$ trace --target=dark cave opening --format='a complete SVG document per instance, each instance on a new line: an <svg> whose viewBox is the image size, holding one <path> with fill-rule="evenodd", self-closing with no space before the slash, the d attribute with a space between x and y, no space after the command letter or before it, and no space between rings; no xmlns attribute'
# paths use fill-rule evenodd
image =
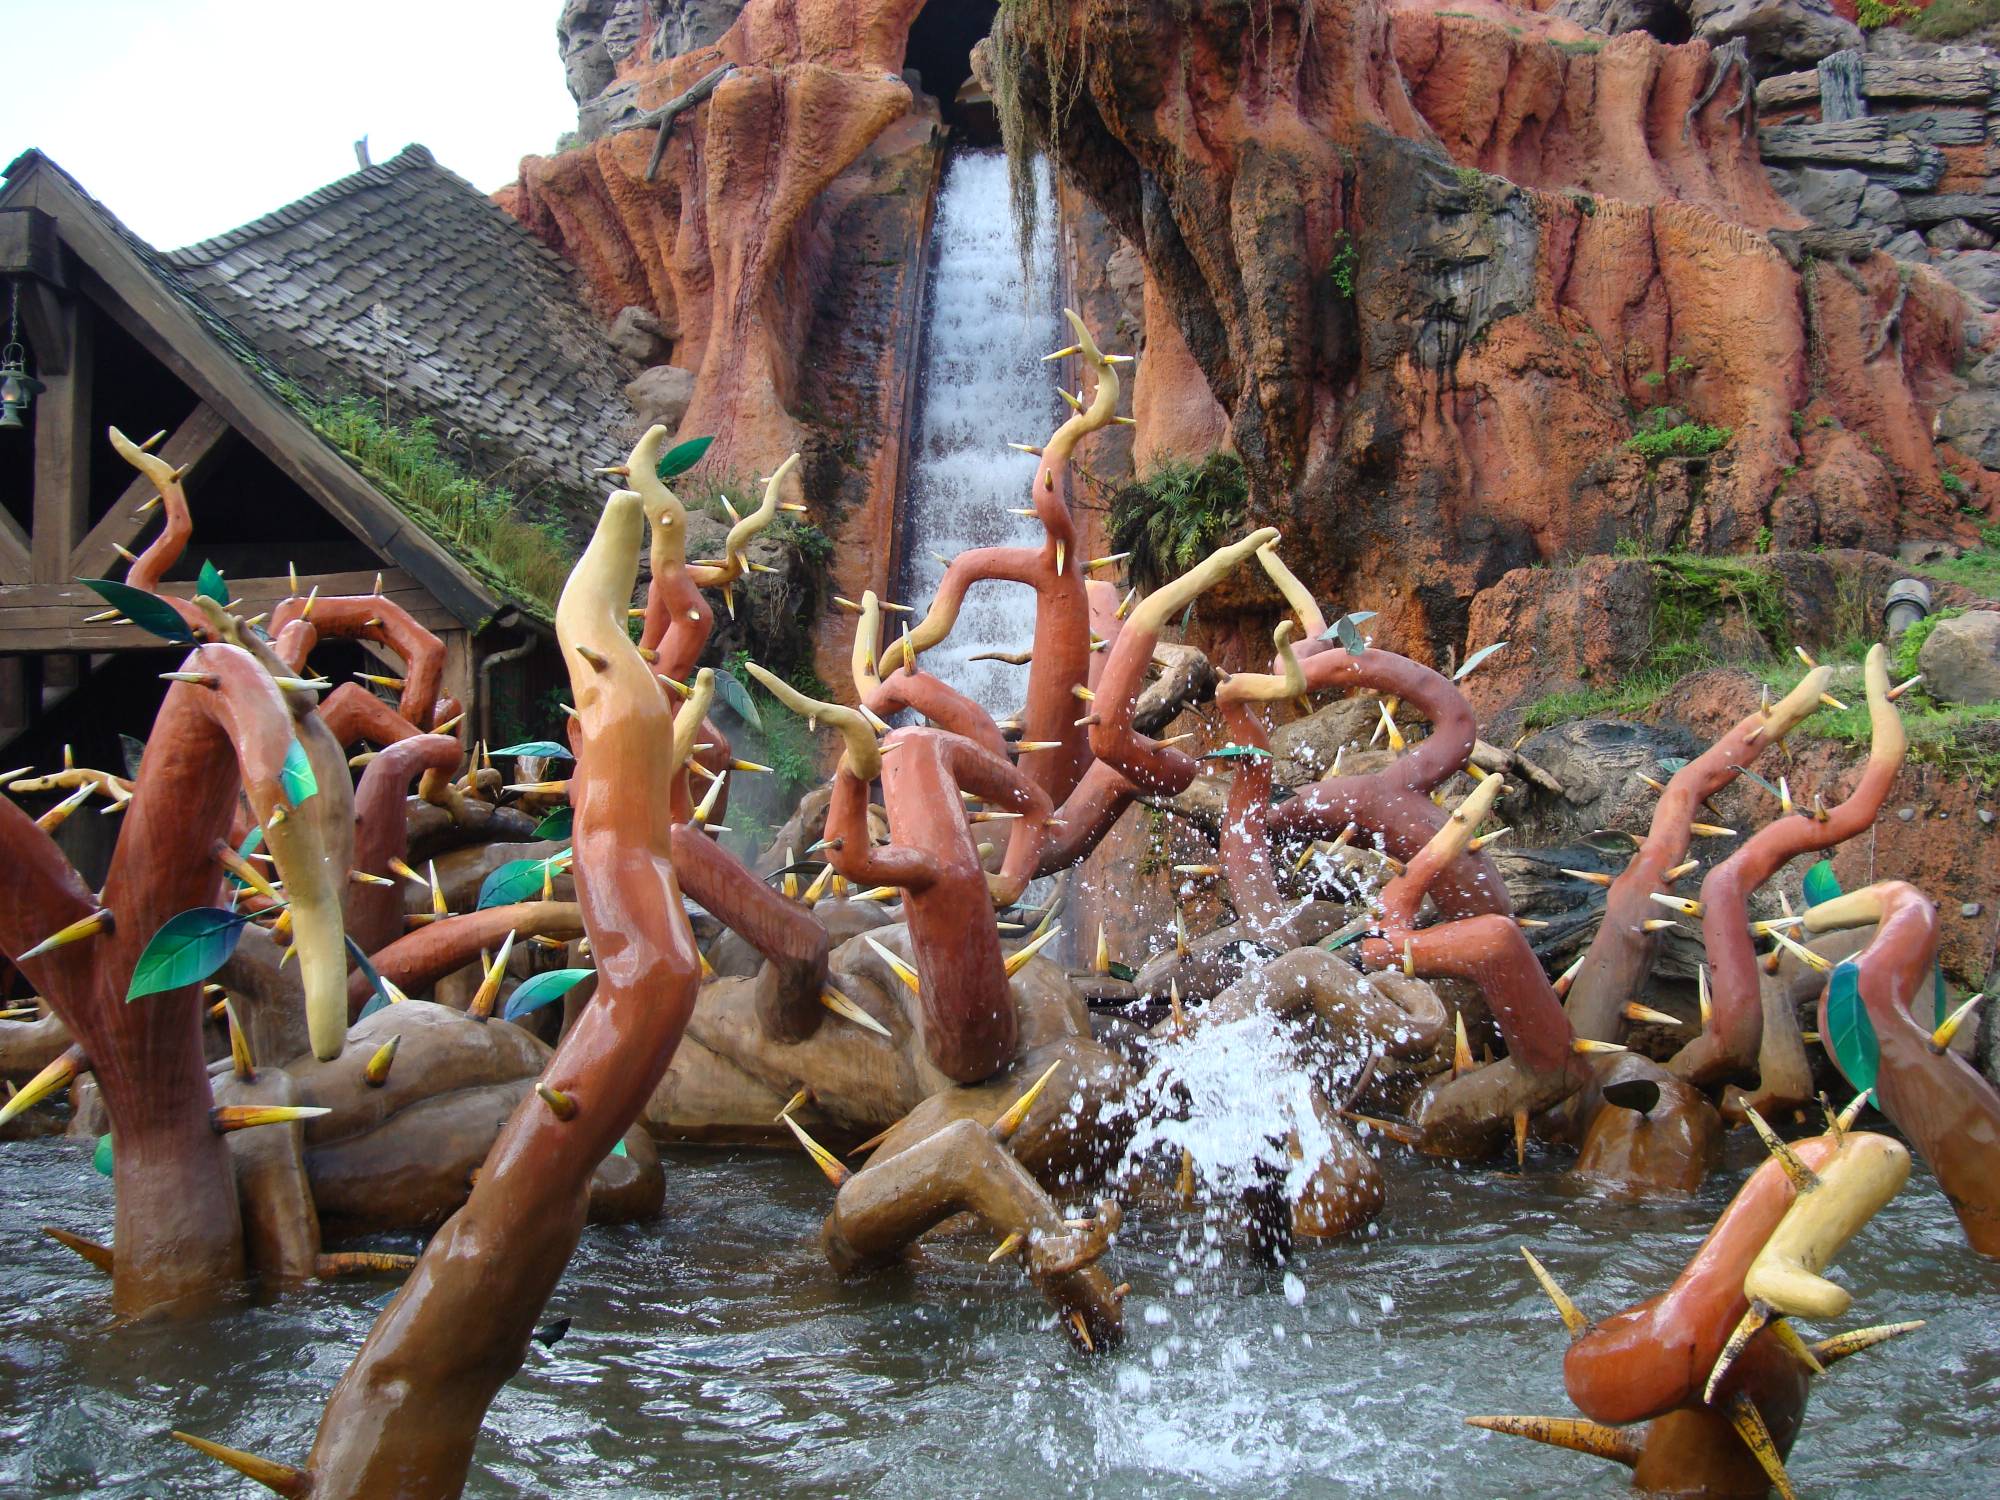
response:
<svg viewBox="0 0 2000 1500"><path fill-rule="evenodd" d="M1669 0L1640 0L1633 8L1633 29L1643 30L1662 43L1676 45L1688 42L1692 35L1692 27L1687 10Z"/></svg>
<svg viewBox="0 0 2000 1500"><path fill-rule="evenodd" d="M971 49L989 33L998 10L997 0L929 0L910 28L904 68L919 73L923 90L937 98L944 122L964 140L981 145L999 144L998 121L990 100L972 78L970 60Z"/></svg>

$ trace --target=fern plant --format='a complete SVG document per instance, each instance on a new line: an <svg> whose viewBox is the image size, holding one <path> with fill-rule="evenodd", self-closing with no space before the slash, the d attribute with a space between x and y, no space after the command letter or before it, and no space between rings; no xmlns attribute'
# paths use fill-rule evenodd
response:
<svg viewBox="0 0 2000 1500"><path fill-rule="evenodd" d="M1130 577L1150 589L1180 574L1239 530L1247 509L1248 487L1243 465L1235 455L1217 452L1194 464L1169 460L1144 479L1122 489L1113 498L1109 519L1114 550L1130 553Z"/></svg>

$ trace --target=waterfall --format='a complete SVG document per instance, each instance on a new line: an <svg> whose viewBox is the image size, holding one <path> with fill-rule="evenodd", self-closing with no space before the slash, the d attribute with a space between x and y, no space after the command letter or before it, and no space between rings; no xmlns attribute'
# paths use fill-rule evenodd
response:
<svg viewBox="0 0 2000 1500"><path fill-rule="evenodd" d="M1029 501L1036 460L1005 445L1010 441L1039 444L1050 434L1059 409L1050 368L1040 357L1068 341L1060 324L1054 196L1046 163L1036 163L1040 200L1030 277L1024 279L1010 208L1006 161L999 151L956 151L949 164L937 210L919 393L919 414L902 514L902 561L896 598L923 609L942 580L945 559L980 546L1040 543L1043 533L1033 519L1008 513ZM957 624L945 642L923 656L925 668L971 696L999 718L1017 712L1025 694L1026 668L966 659L985 650L1026 650L1032 634L1034 598L1022 585L987 582L970 589Z"/></svg>

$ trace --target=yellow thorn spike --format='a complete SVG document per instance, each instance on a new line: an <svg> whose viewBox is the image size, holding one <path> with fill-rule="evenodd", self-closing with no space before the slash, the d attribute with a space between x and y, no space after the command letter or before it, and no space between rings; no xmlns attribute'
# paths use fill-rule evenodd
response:
<svg viewBox="0 0 2000 1500"><path fill-rule="evenodd" d="M1395 752L1399 752L1405 748L1406 740L1396 725L1387 702L1383 701L1379 705L1382 720L1381 727L1385 732L1390 749Z"/></svg>
<svg viewBox="0 0 2000 1500"><path fill-rule="evenodd" d="M211 1125L219 1133L277 1124L288 1124L322 1116L332 1112L327 1107L244 1105L224 1105L213 1107L210 1112Z"/></svg>
<svg viewBox="0 0 2000 1500"><path fill-rule="evenodd" d="M1552 983L1552 990L1559 997L1565 996L1588 959L1589 954L1587 952L1581 956Z"/></svg>
<svg viewBox="0 0 2000 1500"><path fill-rule="evenodd" d="M854 1173L809 1135L790 1114L786 1113L781 1118L805 1150L836 1189L841 1188Z"/></svg>
<svg viewBox="0 0 2000 1500"><path fill-rule="evenodd" d="M1700 861L1695 859L1691 859L1667 869L1662 876L1667 882L1675 882L1699 867Z"/></svg>
<svg viewBox="0 0 2000 1500"><path fill-rule="evenodd" d="M438 917L448 915L448 908L444 892L438 879L434 859L427 864L428 875L427 880L431 893L433 914Z"/></svg>
<svg viewBox="0 0 2000 1500"><path fill-rule="evenodd" d="M1872 1087L1858 1094L1836 1117L1834 1122L1838 1130L1844 1132L1850 1129L1873 1094ZM1812 1040L1817 1040L1816 1035Z"/></svg>
<svg viewBox="0 0 2000 1500"><path fill-rule="evenodd" d="M1025 1242L1025 1236L1019 1231L1013 1231L1008 1234L987 1258L988 1263L992 1264L1017 1252Z"/></svg>
<svg viewBox="0 0 2000 1500"><path fill-rule="evenodd" d="M1642 1452L1641 1439L1628 1431L1580 1418L1515 1415L1466 1417L1466 1425L1520 1437L1636 1467Z"/></svg>
<svg viewBox="0 0 2000 1500"><path fill-rule="evenodd" d="M245 1080L252 1080L255 1076L255 1063L249 1038L241 1025L232 1001L226 999L223 1003L224 1015L230 1044L232 1069L236 1077Z"/></svg>
<svg viewBox="0 0 2000 1500"><path fill-rule="evenodd" d="M1821 704L1834 709L1844 711L1850 706L1829 693L1820 693L1818 700Z"/></svg>
<svg viewBox="0 0 2000 1500"><path fill-rule="evenodd" d="M1706 1032L1712 1025L1712 1007L1706 965L1698 965L1697 972L1698 1000L1698 1017L1701 1028Z"/></svg>
<svg viewBox="0 0 2000 1500"><path fill-rule="evenodd" d="M1835 967L1832 962L1778 930L1773 929L1769 934L1772 940L1809 968L1819 973L1828 973Z"/></svg>
<svg viewBox="0 0 2000 1500"><path fill-rule="evenodd" d="M108 1275L115 1274L115 1257L111 1247L54 1226L43 1226L42 1232L57 1243L71 1250Z"/></svg>
<svg viewBox="0 0 2000 1500"><path fill-rule="evenodd" d="M1609 887L1613 882L1613 877L1607 874L1564 867L1559 867L1560 872L1575 879L1598 886Z"/></svg>
<svg viewBox="0 0 2000 1500"><path fill-rule="evenodd" d="M1781 1317L1773 1321L1770 1326L1777 1341L1814 1375L1825 1375L1825 1367L1810 1346L1806 1344L1789 1320Z"/></svg>
<svg viewBox="0 0 2000 1500"><path fill-rule="evenodd" d="M1797 1500L1797 1493L1790 1481L1782 1458L1763 1418L1755 1404L1745 1392L1737 1391L1730 1398L1728 1414L1730 1422L1765 1472L1781 1500Z"/></svg>
<svg viewBox="0 0 2000 1500"><path fill-rule="evenodd" d="M1592 1055L1622 1053L1629 1050L1626 1046L1614 1043L1583 1037L1576 1037L1571 1040L1570 1049L1574 1055Z"/></svg>
<svg viewBox="0 0 2000 1500"><path fill-rule="evenodd" d="M1676 1017L1633 1000L1624 1004L1621 1013L1625 1019L1632 1022L1645 1023L1669 1026L1678 1026L1682 1023Z"/></svg>
<svg viewBox="0 0 2000 1500"><path fill-rule="evenodd" d="M79 1071L78 1059L66 1050L43 1068L0 1107L0 1125L6 1124L43 1099L57 1092L72 1082Z"/></svg>
<svg viewBox="0 0 2000 1500"><path fill-rule="evenodd" d="M511 953L516 935L511 929L506 935L498 953L489 966L478 989L467 1006L467 1013L477 1019L485 1020L491 1016Z"/></svg>
<svg viewBox="0 0 2000 1500"><path fill-rule="evenodd" d="M864 940L913 994L920 994L920 979L916 971L906 962L870 935L864 933Z"/></svg>
<svg viewBox="0 0 2000 1500"><path fill-rule="evenodd" d="M370 1087L379 1088L385 1085L400 1044L400 1034L396 1034L376 1049L364 1066L363 1073L365 1083Z"/></svg>
<svg viewBox="0 0 2000 1500"><path fill-rule="evenodd" d="M1580 1337L1588 1328L1588 1321L1534 1254L1524 1245L1519 1248L1529 1268L1544 1292L1555 1306L1572 1338Z"/></svg>
<svg viewBox="0 0 2000 1500"><path fill-rule="evenodd" d="M877 902L895 902L901 900L902 892L900 888L884 884L856 894L855 899Z"/></svg>
<svg viewBox="0 0 2000 1500"><path fill-rule="evenodd" d="M833 871L831 864L823 865L819 873L805 890L802 898L806 904L811 905L820 900L829 885Z"/></svg>
<svg viewBox="0 0 2000 1500"><path fill-rule="evenodd" d="M349 872L350 883L363 885L382 886L392 886L396 883L391 879L360 870L354 870Z"/></svg>
<svg viewBox="0 0 2000 1500"><path fill-rule="evenodd" d="M174 1429L170 1436L226 1465L288 1500L299 1500L309 1494L310 1476L298 1467L269 1460Z"/></svg>
<svg viewBox="0 0 2000 1500"><path fill-rule="evenodd" d="M1671 929L1677 929L1680 925L1671 918L1653 918L1644 920L1640 924L1641 931L1648 934L1652 934Z"/></svg>
<svg viewBox="0 0 2000 1500"><path fill-rule="evenodd" d="M391 871L405 880L420 886L429 886L425 877L399 857L392 857L387 862Z"/></svg>
<svg viewBox="0 0 2000 1500"><path fill-rule="evenodd" d="M413 1254L386 1252L350 1251L320 1254L316 1257L314 1274L317 1279L326 1280L354 1274L407 1272L415 1267L419 1257Z"/></svg>
<svg viewBox="0 0 2000 1500"><path fill-rule="evenodd" d="M99 910L64 927L20 955L14 960L17 965L59 948L94 937L109 929L112 922L112 914L107 908Z"/></svg>
<svg viewBox="0 0 2000 1500"><path fill-rule="evenodd" d="M1634 772L1636 777L1653 790L1664 793L1667 789L1666 784L1647 774L1640 772Z"/></svg>
<svg viewBox="0 0 2000 1500"><path fill-rule="evenodd" d="M1857 1329L1816 1342L1809 1347L1824 1367L1906 1333L1918 1330L1927 1325L1922 1319Z"/></svg>
<svg viewBox="0 0 2000 1500"><path fill-rule="evenodd" d="M575 1098L545 1082L539 1082L536 1087L536 1093L558 1121L567 1122L575 1118L579 1108Z"/></svg>
<svg viewBox="0 0 2000 1500"><path fill-rule="evenodd" d="M865 1010L837 989L829 986L820 995L820 1003L831 1012L886 1038L893 1034Z"/></svg>
<svg viewBox="0 0 2000 1500"><path fill-rule="evenodd" d="M1462 1012L1454 1014L1454 1050L1451 1075L1455 1078L1473 1070L1475 1063L1470 1047Z"/></svg>
<svg viewBox="0 0 2000 1500"><path fill-rule="evenodd" d="M1933 1032L1930 1039L1930 1047L1934 1053L1942 1054L1949 1046L1964 1020L1985 998L1983 993L1975 993L1948 1016Z"/></svg>
<svg viewBox="0 0 2000 1500"><path fill-rule="evenodd" d="M774 1122L780 1121L810 1100L812 1096L809 1089L801 1087L789 1098L777 1115L773 1117Z"/></svg>
<svg viewBox="0 0 2000 1500"><path fill-rule="evenodd" d="M793 847L787 847L785 854L785 862L786 870L781 879L781 890L783 895L789 899L798 899L800 887L796 871L789 867L797 863Z"/></svg>
<svg viewBox="0 0 2000 1500"><path fill-rule="evenodd" d="M1530 1123L1528 1109L1524 1106L1513 1111L1513 1130L1517 1170L1525 1170L1525 1155Z"/></svg>
<svg viewBox="0 0 2000 1500"><path fill-rule="evenodd" d="M1745 1115L1768 1150L1779 1162L1782 1169L1800 1194L1814 1191L1819 1185L1819 1178L1775 1132L1755 1109L1746 1106Z"/></svg>
<svg viewBox="0 0 2000 1500"><path fill-rule="evenodd" d="M96 788L94 784L87 783L60 802L53 806L36 819L37 826L46 832L52 832L68 819L75 810L87 800Z"/></svg>
<svg viewBox="0 0 2000 1500"><path fill-rule="evenodd" d="M1695 836L1708 837L1732 838L1738 835L1736 830L1718 825L1697 822L1689 825L1690 833Z"/></svg>
<svg viewBox="0 0 2000 1500"><path fill-rule="evenodd" d="M1061 932L1061 927L1052 927L1040 934L1020 949L1005 958L1004 965L1006 973L1011 979L1050 941Z"/></svg>
<svg viewBox="0 0 2000 1500"><path fill-rule="evenodd" d="M1112 959L1108 944L1105 922L1100 921L1096 949L1093 959L1093 971L1101 975L1108 975L1111 971Z"/></svg>
<svg viewBox="0 0 2000 1500"><path fill-rule="evenodd" d="M1658 892L1650 892L1648 898L1654 902L1691 917L1700 918L1703 914L1703 907L1699 901Z"/></svg>
<svg viewBox="0 0 2000 1500"><path fill-rule="evenodd" d="M996 1140L1005 1144L1018 1129L1053 1076L1063 1064L1063 1059L1057 1059L1027 1091L994 1122L992 1133Z"/></svg>

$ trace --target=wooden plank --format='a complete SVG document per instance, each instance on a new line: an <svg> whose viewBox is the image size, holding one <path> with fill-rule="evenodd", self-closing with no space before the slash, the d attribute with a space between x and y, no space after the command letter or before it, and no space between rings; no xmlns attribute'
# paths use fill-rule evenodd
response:
<svg viewBox="0 0 2000 1500"><path fill-rule="evenodd" d="M0 584L24 584L32 581L32 559L28 539L10 513L0 508Z"/></svg>
<svg viewBox="0 0 2000 1500"><path fill-rule="evenodd" d="M87 531L89 492L89 448L92 353L82 304L74 300L61 309L60 315L70 356L62 373L50 372L46 378L47 389L38 395L29 415L35 426L35 477L30 545L32 578L38 582L58 582L68 578L71 552Z"/></svg>
<svg viewBox="0 0 2000 1500"><path fill-rule="evenodd" d="M1820 95L1819 77L1816 68L1802 71L1765 78L1758 83L1756 91L1756 104L1760 112L1818 103Z"/></svg>
<svg viewBox="0 0 2000 1500"><path fill-rule="evenodd" d="M160 639L131 625L85 624L85 618L106 609L103 599L81 583L0 586L0 652L89 652L166 646ZM459 621L405 571L391 568L383 572L383 595L409 612L421 625L440 634L461 628ZM287 577L230 580L235 610L249 617L267 612L292 593ZM366 571L300 576L300 587L310 590L317 583L323 597L370 593L376 574ZM191 597L191 584L168 584L166 591L181 597Z"/></svg>
<svg viewBox="0 0 2000 1500"><path fill-rule="evenodd" d="M131 482L103 518L93 527L73 553L70 577L105 577L115 565L118 545L132 547L138 536L159 518L157 510L140 517L136 508L154 495L152 484L136 472ZM200 403L159 448L160 457L176 466L189 466L188 481L198 478L202 465L223 450L232 430L213 408ZM140 442L152 434L127 435Z"/></svg>

